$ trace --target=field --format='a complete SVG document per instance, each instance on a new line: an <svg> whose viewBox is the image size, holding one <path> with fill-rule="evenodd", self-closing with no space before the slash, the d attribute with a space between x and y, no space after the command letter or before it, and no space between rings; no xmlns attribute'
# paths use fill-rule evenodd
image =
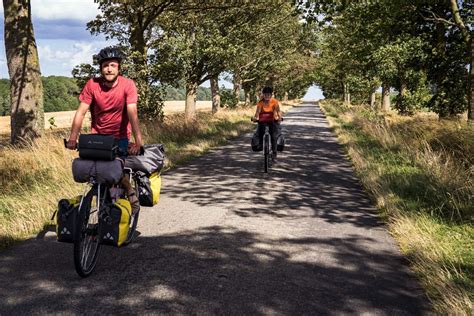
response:
<svg viewBox="0 0 474 316"><path fill-rule="evenodd" d="M45 113L45 128L48 129L62 128L71 127L72 121L75 111L65 111L63 112L53 112ZM184 111L185 105L185 101L165 101L164 112L165 114L169 114L176 113ZM4 116L0 118L0 134L8 134L10 131L10 116ZM197 110L211 110L211 101L197 101L196 106ZM49 122L51 118L54 118L54 126Z"/></svg>

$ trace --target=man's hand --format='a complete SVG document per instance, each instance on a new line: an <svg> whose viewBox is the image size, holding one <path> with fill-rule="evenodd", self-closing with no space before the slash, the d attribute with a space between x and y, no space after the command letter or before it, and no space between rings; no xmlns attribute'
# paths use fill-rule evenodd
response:
<svg viewBox="0 0 474 316"><path fill-rule="evenodd" d="M67 142L66 147L71 150L73 150L77 149L77 140L73 139L69 139Z"/></svg>
<svg viewBox="0 0 474 316"><path fill-rule="evenodd" d="M128 151L130 155L139 155L140 153L140 151L141 145L135 143L131 143L130 145L129 143Z"/></svg>

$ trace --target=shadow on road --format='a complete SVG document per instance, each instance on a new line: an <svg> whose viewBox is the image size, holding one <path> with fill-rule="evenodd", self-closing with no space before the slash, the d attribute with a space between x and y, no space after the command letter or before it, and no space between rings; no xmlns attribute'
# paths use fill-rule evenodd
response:
<svg viewBox="0 0 474 316"><path fill-rule="evenodd" d="M146 312L161 313L212 314L298 314L359 313L361 308L386 314L401 313L419 314L422 310L412 287L403 282L403 275L398 270L401 258L385 252L369 253L360 243L371 242L369 237L362 241L360 237L336 238L266 239L259 235L241 231L234 227L206 227L196 231L191 231L180 234L155 237L140 237L136 243L121 249L104 247L94 275L87 279L79 279L73 269L71 245L57 243L51 239L44 241L32 241L23 245L25 251L15 256L5 254L0 257L0 314L31 313L110 313L133 314ZM329 249L336 262L331 267L306 261L300 261L288 258L288 250L296 245L312 249L315 245ZM30 251L34 248L35 260L23 256ZM54 296L55 307L43 304ZM367 256L371 257L370 263L366 263ZM10 275L19 276L11 280Z"/></svg>
<svg viewBox="0 0 474 316"><path fill-rule="evenodd" d="M237 214L244 217L257 216L268 216L293 218L312 217L322 218L331 223L349 223L362 227L372 227L380 225L373 206L353 174L352 166L344 156L342 148L332 136L323 116L320 112L308 118L302 116L301 112L314 111L315 106L299 106L298 110L287 115L283 125L287 141L286 151L279 154L278 161L267 175L263 173L263 161L262 152L251 152L249 135L216 150L210 154L195 159L186 166L167 173L166 178L173 179L173 183L164 186L163 192L172 197L178 197L202 206L217 205L225 205L230 208ZM309 121L316 121L309 124L304 123Z"/></svg>

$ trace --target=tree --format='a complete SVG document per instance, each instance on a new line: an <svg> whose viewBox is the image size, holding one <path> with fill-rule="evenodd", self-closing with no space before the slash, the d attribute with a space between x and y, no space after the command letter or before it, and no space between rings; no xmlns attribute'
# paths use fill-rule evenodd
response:
<svg viewBox="0 0 474 316"><path fill-rule="evenodd" d="M30 140L41 136L44 130L43 95L42 84L40 74L40 67L31 16L31 5L29 0L3 0L4 14L4 35L7 61L11 87L11 140L12 144L16 144L21 141Z"/></svg>
<svg viewBox="0 0 474 316"><path fill-rule="evenodd" d="M398 91L396 108L403 113L410 113L421 107L428 107L438 113L441 117L462 113L467 107L467 53L461 49L462 39L472 27L463 28L463 24L456 28L456 9L450 8L450 2L425 0L412 1L402 0L344 1L323 2L309 1L309 8L305 8L310 19L318 21L318 25L323 28L325 41L332 44L321 50L321 53L339 57L336 59L326 58L326 68L340 71L347 79L351 78L352 84L349 89L354 91L354 82L362 88L364 80L372 92L378 80L382 82L385 100L390 86L395 87ZM464 4L458 15L468 21L469 4ZM323 70L318 76L325 74L330 77L335 74ZM326 89L338 90L326 85ZM323 67L324 58L319 64Z"/></svg>

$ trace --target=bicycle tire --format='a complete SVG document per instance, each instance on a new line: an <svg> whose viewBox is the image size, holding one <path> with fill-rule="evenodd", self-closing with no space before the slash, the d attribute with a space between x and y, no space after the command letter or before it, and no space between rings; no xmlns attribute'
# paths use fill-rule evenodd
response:
<svg viewBox="0 0 474 316"><path fill-rule="evenodd" d="M97 263L100 247L100 237L99 212L98 207L107 199L108 190L102 190L99 204L98 187L94 185L81 202L81 209L76 214L74 228L74 263L76 271L81 277L87 277L92 273Z"/></svg>

